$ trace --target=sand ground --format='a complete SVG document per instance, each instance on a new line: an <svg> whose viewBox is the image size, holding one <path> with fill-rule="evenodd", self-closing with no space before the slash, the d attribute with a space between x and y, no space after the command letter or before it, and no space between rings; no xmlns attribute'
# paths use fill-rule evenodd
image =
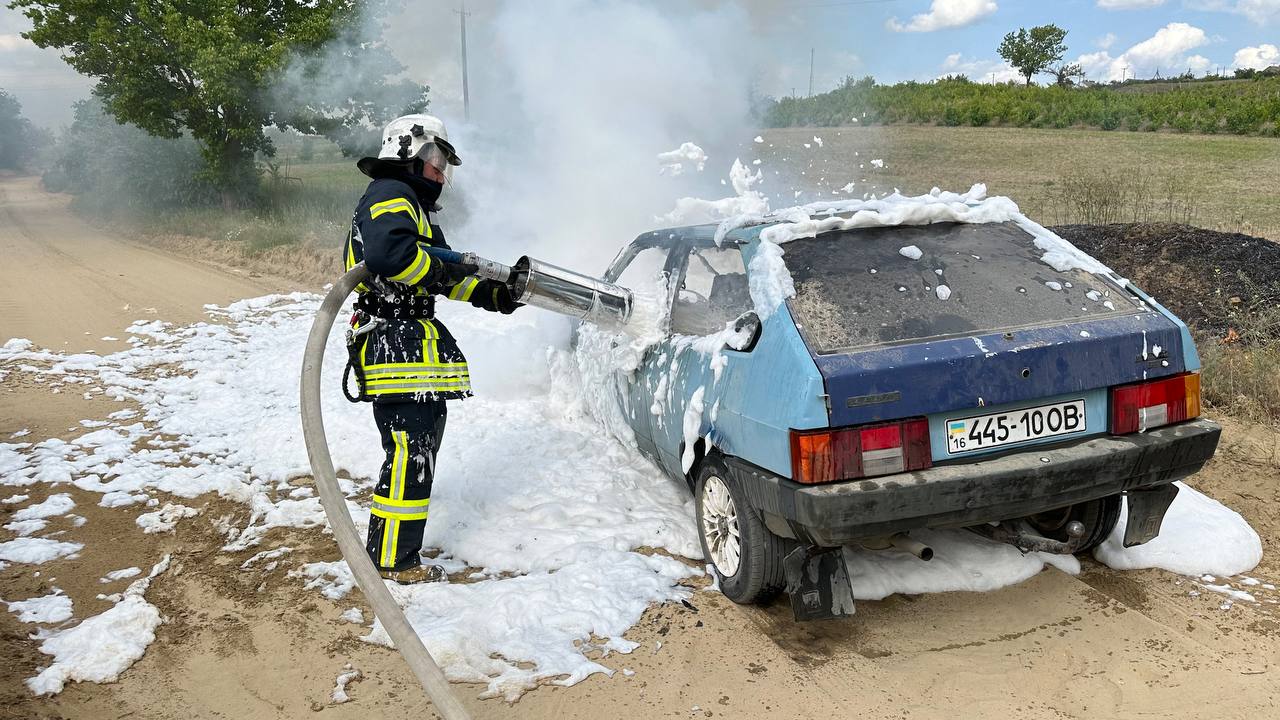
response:
<svg viewBox="0 0 1280 720"><path fill-rule="evenodd" d="M1008 717L1025 718L1265 718L1280 715L1280 629L1275 592L1258 591L1259 604L1240 602L1224 612L1219 594L1189 595L1189 580L1163 571L1117 572L1087 560L1078 578L1050 569L1019 585L995 592L901 596L860 604L855 618L797 625L785 604L743 609L712 592L696 592L690 604L653 607L628 635L642 647L602 662L635 674L593 677L571 688L544 686L514 704L478 698L478 686L454 686L476 718L862 718ZM34 698L21 683L47 660L12 613L0 612L5 661L0 670L0 718L297 718L316 712L327 718L435 716L397 653L359 641L363 628L339 620L340 611L363 602L356 593L337 605L302 587L284 572L301 562L337 559L337 549L321 533L281 532L271 539L298 548L276 572L238 568L250 553L226 554L209 520L227 516L243 524L248 508L214 498L185 502L204 511L170 535L143 535L133 523L138 509L100 509L96 495L36 484L24 490L37 502L53 492L71 492L87 522L82 528L56 517L48 528L87 545L79 558L38 566L13 565L0 571L0 597L12 601L46 593L55 583L74 599L77 620L106 609L97 577L130 563L144 567L173 552L173 568L155 580L147 596L167 618L146 655L113 684L74 684L53 698ZM66 199L41 192L35 178L0 177L0 249L12 270L0 298L0 338L26 337L51 350L107 352L124 346L102 337L118 336L131 321L153 317L183 324L202 319L202 306L289 288L290 282L167 255L102 232L66 211ZM1251 576L1277 585L1280 576L1280 432L1215 416L1227 426L1218 456L1193 484L1242 512L1264 538L1264 562ZM119 403L58 393L11 372L0 386L0 439L28 427L27 442L66 435L80 421L120 409ZM327 704L334 680L348 662L363 673L344 706Z"/></svg>

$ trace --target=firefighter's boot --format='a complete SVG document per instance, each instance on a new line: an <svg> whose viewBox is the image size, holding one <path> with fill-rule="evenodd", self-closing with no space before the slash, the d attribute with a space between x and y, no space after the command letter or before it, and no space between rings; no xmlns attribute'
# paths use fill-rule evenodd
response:
<svg viewBox="0 0 1280 720"><path fill-rule="evenodd" d="M398 571L386 569L379 569L379 574L383 579L390 580L402 585L438 582L446 579L446 573L441 566L435 565L419 564Z"/></svg>

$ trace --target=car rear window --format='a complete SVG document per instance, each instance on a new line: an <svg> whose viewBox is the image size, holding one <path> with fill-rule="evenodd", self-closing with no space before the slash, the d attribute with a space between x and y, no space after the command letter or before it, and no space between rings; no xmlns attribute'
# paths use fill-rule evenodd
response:
<svg viewBox="0 0 1280 720"><path fill-rule="evenodd" d="M795 281L796 295L788 304L809 346L820 355L873 345L916 341L1134 313L1140 309L1137 299L1104 278L1079 269L1059 273L1039 259L1045 252L1035 247L1032 237L1013 223L995 224L940 223L931 225L855 229L786 242L784 260Z"/></svg>

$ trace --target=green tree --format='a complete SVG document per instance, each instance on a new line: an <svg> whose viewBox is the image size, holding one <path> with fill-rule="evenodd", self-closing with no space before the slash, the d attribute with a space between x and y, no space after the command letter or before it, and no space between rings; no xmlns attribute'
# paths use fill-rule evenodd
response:
<svg viewBox="0 0 1280 720"><path fill-rule="evenodd" d="M1026 84L1030 85L1033 76L1046 71L1052 64L1061 61L1067 50L1065 43L1066 31L1054 24L1034 27L1029 31L1021 27L1016 33L1010 32L1004 38L998 49L999 55L1020 72L1026 79Z"/></svg>
<svg viewBox="0 0 1280 720"><path fill-rule="evenodd" d="M0 168L14 170L21 169L32 152L33 129L30 123L22 114L20 101L0 88Z"/></svg>
<svg viewBox="0 0 1280 720"><path fill-rule="evenodd" d="M94 92L114 118L161 137L175 138L188 134L200 144L204 175L220 193L224 208L238 207L259 187L254 154L274 155L274 148L263 129L270 125L329 135L346 147L354 145L357 127L376 126L400 112L425 108L426 88L407 82L387 82L388 77L404 70L381 44L361 35L387 11L383 0L150 0L141 3L116 0L11 0L8 7L21 10L33 23L33 30L22 34L40 47L60 49L66 61L79 72L99 80ZM350 62L341 73L323 68L346 57ZM307 82L340 76L344 83L308 86Z"/></svg>
<svg viewBox="0 0 1280 720"><path fill-rule="evenodd" d="M1085 80L1087 75L1083 68L1078 64L1060 64L1049 69L1048 72L1053 75L1055 84L1061 87L1073 87L1076 83Z"/></svg>

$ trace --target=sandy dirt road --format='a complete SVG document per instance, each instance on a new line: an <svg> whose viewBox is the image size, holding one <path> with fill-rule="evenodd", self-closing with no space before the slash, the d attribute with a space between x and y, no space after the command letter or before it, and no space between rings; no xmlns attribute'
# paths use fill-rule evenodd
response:
<svg viewBox="0 0 1280 720"><path fill-rule="evenodd" d="M43 347L64 352L118 349L123 346L99 339L117 334L132 321L150 317L183 324L203 319L202 306L261 294L282 288L281 281L258 278L227 268L180 259L105 233L68 211L68 197L43 192L36 177L0 177L0 250L10 269L0 301L0 336L26 338Z"/></svg>
<svg viewBox="0 0 1280 720"><path fill-rule="evenodd" d="M1078 578L1050 569L1020 585L994 592L902 596L860 604L856 617L842 621L796 625L782 602L763 608L738 608L712 592L695 592L690 605L654 606L628 635L642 647L601 662L635 674L593 677L571 688L544 686L514 704L478 699L478 686L454 686L477 718L922 718L989 717L1041 718L1263 718L1280 716L1280 625L1272 603L1237 603L1228 611L1213 593L1190 596L1188 579L1160 571L1116 572L1086 560ZM0 718L300 718L434 717L397 654L359 641L365 629L339 620L340 611L363 602L355 594L334 605L285 574L238 567L250 553L220 553L222 538L207 521L184 523L171 535L142 535L132 521L140 510L98 508L97 495L71 490L85 527L57 517L48 529L87 544L79 559L0 569L0 599L24 599L60 587L75 599L76 619L106 610L97 578L127 562L145 566L172 552L173 565L146 594L167 618L145 656L112 685L73 684L53 698L33 698L21 684L47 661L10 612L0 612L5 661L0 672ZM188 322L201 319L201 305L280 290L280 284L165 255L112 237L69 214L62 199L42 193L31 178L1 178L0 183L0 246L23 277L0 292L0 338L26 337L53 350L111 350L110 337L138 318ZM1275 584L1280 575L1280 433L1225 420L1224 446L1195 484L1243 513L1263 537L1266 556L1252 576ZM29 427L28 442L65 435L80 419L101 417L121 404L59 394L10 373L0 393L0 440ZM295 546L289 565L337 558L336 548L321 533L277 532L270 543ZM349 663L362 672L346 705L328 704L334 678ZM195 499L205 516L243 523L249 510L226 500ZM68 486L24 488L35 502ZM1259 600L1280 598L1263 590Z"/></svg>
<svg viewBox="0 0 1280 720"><path fill-rule="evenodd" d="M0 255L9 271L0 294L0 339L25 338L46 349L66 353L90 351L104 353L125 349L123 330L134 321L157 319L184 325L204 319L203 306L287 289L290 283L278 278L255 277L233 268L179 258L104 232L69 211L69 196L44 193L37 178L0 174ZM75 397L46 394L38 405L57 411L51 414L36 413L11 392L0 393L0 430L24 417L30 421L12 428L29 427L34 433L45 429L46 418L84 414ZM7 391L24 384L24 378L15 374L6 378ZM66 424L59 421L52 426L61 431Z"/></svg>

